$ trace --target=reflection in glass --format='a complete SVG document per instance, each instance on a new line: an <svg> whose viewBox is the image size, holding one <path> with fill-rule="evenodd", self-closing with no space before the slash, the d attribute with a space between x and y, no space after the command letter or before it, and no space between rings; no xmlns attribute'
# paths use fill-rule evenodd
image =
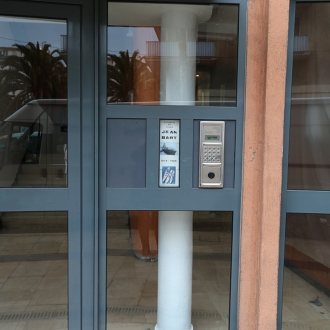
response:
<svg viewBox="0 0 330 330"><path fill-rule="evenodd" d="M210 6L162 4L124 3L110 3L109 7L108 24L108 72L107 87L108 103L143 104L208 105L236 106L238 18L238 6L228 5L214 5Z"/></svg>
<svg viewBox="0 0 330 330"><path fill-rule="evenodd" d="M66 31L66 22L35 19L26 19L0 16L0 29L1 33L0 44L0 187L67 187L67 101L67 59L65 39Z"/></svg>
<svg viewBox="0 0 330 330"><path fill-rule="evenodd" d="M330 215L324 214L287 214L286 227L285 254L284 282L283 297L283 330L296 328L307 329L328 329L329 325L330 301Z"/></svg>
<svg viewBox="0 0 330 330"><path fill-rule="evenodd" d="M330 66L330 42L327 35L328 31L325 27L330 24L330 3L298 3L296 9L294 45L292 81L292 92L290 134L289 164L288 175L288 189L330 190L330 76L329 72Z"/></svg>
<svg viewBox="0 0 330 330"><path fill-rule="evenodd" d="M107 216L107 329L125 326L126 330L135 329L153 329L157 322L158 261L157 248L158 244L157 211L108 211ZM232 212L194 212L193 227L193 259L192 282L192 323L195 328L207 330L212 329L227 330L229 317L230 272L231 266L232 218Z"/></svg>
<svg viewBox="0 0 330 330"><path fill-rule="evenodd" d="M68 298L67 289L68 268L67 263L67 212L14 212L12 213L1 213L0 220L0 299L1 329L67 329Z"/></svg>

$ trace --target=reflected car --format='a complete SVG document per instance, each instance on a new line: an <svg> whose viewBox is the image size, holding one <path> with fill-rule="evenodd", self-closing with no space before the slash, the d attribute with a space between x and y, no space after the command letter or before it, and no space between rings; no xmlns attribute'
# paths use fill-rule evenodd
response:
<svg viewBox="0 0 330 330"><path fill-rule="evenodd" d="M54 180L63 178L66 172L67 162L67 99L45 99L30 101L3 121L0 126L0 187L23 186L56 186L67 185L63 180Z"/></svg>

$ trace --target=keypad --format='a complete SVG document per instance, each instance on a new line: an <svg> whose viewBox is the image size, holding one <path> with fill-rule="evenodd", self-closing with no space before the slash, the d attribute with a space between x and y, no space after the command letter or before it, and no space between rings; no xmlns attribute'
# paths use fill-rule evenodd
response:
<svg viewBox="0 0 330 330"><path fill-rule="evenodd" d="M221 150L220 146L203 146L203 163L220 163L221 161L221 153L220 155Z"/></svg>

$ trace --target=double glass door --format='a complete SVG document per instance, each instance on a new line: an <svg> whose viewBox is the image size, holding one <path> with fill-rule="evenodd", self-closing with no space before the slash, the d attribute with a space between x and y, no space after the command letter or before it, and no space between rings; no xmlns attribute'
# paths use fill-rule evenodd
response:
<svg viewBox="0 0 330 330"><path fill-rule="evenodd" d="M244 26L245 6L236 4L191 5L100 2L98 9L92 1L75 1L71 5L34 1L26 2L1 0L0 21L0 319L0 329L113 329L122 328L133 329L162 328L170 321L182 319L186 329L235 329L238 280L238 248L240 204L244 68L244 39L240 30ZM224 143L221 171L213 173L222 183L219 189L199 188L200 121L221 122L225 129L222 142L215 134L209 134L210 140ZM89 14L99 9L96 19Z"/></svg>

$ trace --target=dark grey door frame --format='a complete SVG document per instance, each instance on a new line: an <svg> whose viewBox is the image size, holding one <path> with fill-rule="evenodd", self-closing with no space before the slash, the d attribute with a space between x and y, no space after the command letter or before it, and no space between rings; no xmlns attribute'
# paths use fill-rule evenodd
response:
<svg viewBox="0 0 330 330"><path fill-rule="evenodd" d="M97 222L97 206L95 209L95 178L89 174L95 169L94 157L90 157L94 152L94 120L96 104L94 84L90 82L95 80L95 64L94 42L95 38L94 17L94 1L83 0L33 1L0 0L0 14L22 17L37 17L67 20L68 40L68 138L68 188L0 188L0 212L36 211L68 211L68 261L69 325L70 329L84 329L89 330L94 328L94 314L95 308L94 285L96 285L94 268L95 254L95 247L94 227Z"/></svg>
<svg viewBox="0 0 330 330"><path fill-rule="evenodd" d="M288 176L289 148L290 118L291 100L292 78L293 62L294 40L295 15L296 7L296 3L301 2L308 2L313 3L313 0L291 0L290 4L289 21L288 48L287 70L285 102L284 133L283 160L282 192L281 211L280 241L279 262L278 306L277 329L282 329L282 312L284 269L285 232L286 226L286 213L313 213L330 214L330 191L300 190L287 190ZM321 0L318 2L330 2Z"/></svg>
<svg viewBox="0 0 330 330"><path fill-rule="evenodd" d="M239 5L239 21L237 103L236 107L188 107L173 106L169 107L159 106L119 106L106 104L106 78L107 30L107 0L101 0L98 7L99 31L99 75L98 80L99 102L98 160L99 178L98 183L99 199L99 226L98 230L99 254L99 329L105 329L106 323L106 262L106 210L212 210L233 211L232 267L230 309L230 329L237 329L238 280L240 222L242 155L244 108L246 29L247 1L233 0L218 1L192 0L171 1L171 3L182 3L211 4L215 3ZM193 118L205 120L236 120L235 173L234 188L215 191L216 190L192 188L192 165L193 157L191 153L182 154L182 150L191 150L193 125ZM146 177L147 187L139 189L106 188L106 122L108 118L142 118L147 120L147 143L154 152L147 154L147 166L154 168L153 174L156 178ZM159 119L181 119L181 158L191 160L185 164L188 174L188 183L184 183L180 188L166 189L158 188ZM168 2L158 0L152 1L146 0L140 2ZM163 200L171 202L164 205Z"/></svg>

